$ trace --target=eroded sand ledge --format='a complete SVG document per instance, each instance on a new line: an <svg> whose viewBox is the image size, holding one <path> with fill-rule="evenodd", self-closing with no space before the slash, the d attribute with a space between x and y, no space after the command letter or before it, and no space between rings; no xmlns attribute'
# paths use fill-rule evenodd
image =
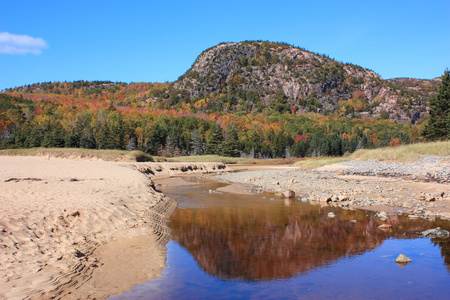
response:
<svg viewBox="0 0 450 300"><path fill-rule="evenodd" d="M35 157L14 157L0 156L0 249L0 298L12 299L43 298L101 299L127 290L136 284L161 276L161 272L165 266L165 245L170 237L165 221L176 208L176 202L155 191L151 177L156 176L217 172L226 168L222 163L117 163L100 161L72 160Z"/></svg>

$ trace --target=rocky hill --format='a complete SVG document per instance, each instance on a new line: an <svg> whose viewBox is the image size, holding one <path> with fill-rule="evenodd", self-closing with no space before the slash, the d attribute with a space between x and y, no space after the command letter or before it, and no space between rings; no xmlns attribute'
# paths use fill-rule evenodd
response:
<svg viewBox="0 0 450 300"><path fill-rule="evenodd" d="M324 55L320 55L288 44L257 41L247 41L239 43L223 43L206 50L200 54L190 69L176 81L171 83L116 83L108 81L100 81L50 82L30 85L7 90L2 92L28 99L50 101L87 101L91 103L112 104L118 107L137 107L149 109L163 109L188 110L192 112L247 113L288 113L298 114L309 112L353 118L380 118L406 124L417 124L421 122L426 112L430 97L436 92L441 79L437 78L433 80L401 78L384 80L375 72L352 64L339 62Z"/></svg>
<svg viewBox="0 0 450 300"><path fill-rule="evenodd" d="M345 116L380 117L403 123L415 123L421 120L426 112L430 95L436 92L440 79L429 80L413 79L395 79L385 80L373 71L351 64L339 62L328 57L285 44L254 41L256 42L224 43L206 50L196 60L192 67L174 83L174 88L189 92L190 97L207 98L213 99L225 110L247 111L268 109L283 112L289 111L296 113L313 111L325 114L336 113Z"/></svg>

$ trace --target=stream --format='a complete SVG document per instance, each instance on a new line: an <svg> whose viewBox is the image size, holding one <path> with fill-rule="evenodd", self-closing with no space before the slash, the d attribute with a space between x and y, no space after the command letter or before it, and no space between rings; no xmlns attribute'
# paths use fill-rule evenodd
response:
<svg viewBox="0 0 450 300"><path fill-rule="evenodd" d="M244 195L219 192L215 190L228 184L201 180L187 176L183 185L169 185L159 187L162 192L177 201L179 205L169 222L173 239L167 244L167 266L161 277L136 286L124 294L110 297L110 299L337 299L448 299L450 292L450 242L446 240L431 240L420 235L423 230L438 227L450 230L449 222L443 221L412 220L404 216L391 216L387 222L393 226L391 230L383 231L377 227L385 222L377 218L374 212L362 210L347 210L335 207L315 205L296 199L286 199L269 194ZM403 253L414 261L407 264L397 264L394 258ZM328 218L328 212L333 212L336 217Z"/></svg>

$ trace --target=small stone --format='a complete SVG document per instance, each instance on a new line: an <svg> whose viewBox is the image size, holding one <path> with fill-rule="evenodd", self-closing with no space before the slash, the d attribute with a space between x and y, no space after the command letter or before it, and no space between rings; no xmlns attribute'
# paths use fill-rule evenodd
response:
<svg viewBox="0 0 450 300"><path fill-rule="evenodd" d="M332 195L331 197L331 201L336 202L338 201L338 197L336 195Z"/></svg>
<svg viewBox="0 0 450 300"><path fill-rule="evenodd" d="M349 198L350 197L346 194L342 194L338 196L338 199L341 201L347 201Z"/></svg>
<svg viewBox="0 0 450 300"><path fill-rule="evenodd" d="M408 215L408 218L413 219L418 219L419 217L419 216L412 214L414 215Z"/></svg>
<svg viewBox="0 0 450 300"><path fill-rule="evenodd" d="M329 218L335 218L336 216L333 212L329 212L328 215Z"/></svg>
<svg viewBox="0 0 450 300"><path fill-rule="evenodd" d="M443 192L439 192L434 195L434 197L437 197L435 198L440 197L444 197L445 192L441 191Z"/></svg>
<svg viewBox="0 0 450 300"><path fill-rule="evenodd" d="M409 203L405 201L404 203L403 201L402 207L405 208L411 208L412 206L413 205Z"/></svg>
<svg viewBox="0 0 450 300"><path fill-rule="evenodd" d="M419 195L418 198L418 200L423 201L427 200L426 199L425 195Z"/></svg>
<svg viewBox="0 0 450 300"><path fill-rule="evenodd" d="M435 201L435 197L430 195L426 197L425 201L428 202Z"/></svg>
<svg viewBox="0 0 450 300"><path fill-rule="evenodd" d="M400 254L395 260L396 263L407 263L412 262L412 259L411 259L403 254Z"/></svg>

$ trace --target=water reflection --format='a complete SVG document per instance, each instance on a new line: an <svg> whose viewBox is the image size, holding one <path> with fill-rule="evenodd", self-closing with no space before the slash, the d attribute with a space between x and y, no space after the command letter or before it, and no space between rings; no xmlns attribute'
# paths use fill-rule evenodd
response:
<svg viewBox="0 0 450 300"><path fill-rule="evenodd" d="M444 241L433 241L419 236L417 232L439 226L448 230L448 222L430 222L422 220L412 220L399 216L388 218L393 230L385 232L377 228L382 222L366 211L351 211L278 198L271 195L245 196L211 192L215 189L214 183L199 184L191 182L189 187L167 186L161 189L169 196L178 200L180 204L170 222L173 238L167 245L167 266L162 277L134 287L131 291L110 298L115 299L331 299L339 298L346 299L447 299L450 292L450 275L448 271L450 252L449 242ZM414 261L400 269L394 261L400 252L405 254ZM337 215L332 219L326 217L331 210Z"/></svg>
<svg viewBox="0 0 450 300"><path fill-rule="evenodd" d="M389 237L406 238L418 237L417 232L435 226L445 227L446 224L433 224L424 220L411 220L400 217L393 217L389 220L395 230L384 232L377 227L383 223L370 212L359 210L345 210L328 207L322 207L294 200L277 199L272 201L255 201L244 205L240 202L238 206L219 203L215 206L206 208L192 207L177 210L172 217L169 225L172 231L173 240L189 251L204 271L225 280L234 280L257 281L287 278L333 263L342 258L354 256L374 249ZM441 251L448 266L448 243L441 243ZM326 217L331 210L337 215L334 219Z"/></svg>

